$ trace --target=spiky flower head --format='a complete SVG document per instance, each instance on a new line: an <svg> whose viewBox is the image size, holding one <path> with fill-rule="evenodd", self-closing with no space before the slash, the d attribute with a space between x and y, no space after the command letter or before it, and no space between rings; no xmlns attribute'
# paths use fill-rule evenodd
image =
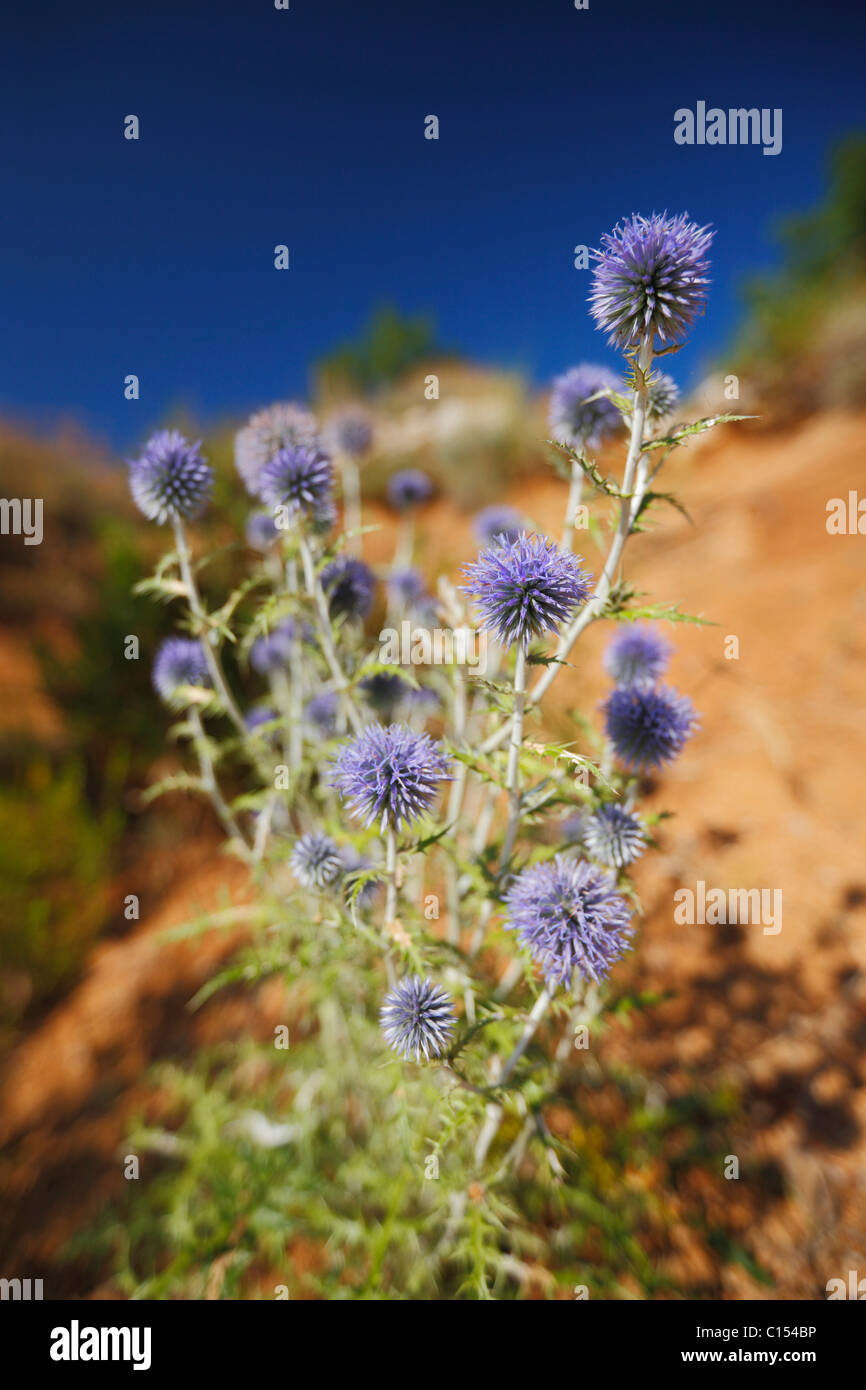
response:
<svg viewBox="0 0 866 1390"><path fill-rule="evenodd" d="M679 388L674 380L669 374L662 372L654 372L649 383L647 398L647 415L650 420L657 422L670 416L676 407L680 397Z"/></svg>
<svg viewBox="0 0 866 1390"><path fill-rule="evenodd" d="M623 686L642 683L654 684L666 670L672 649L671 644L654 629L650 627L638 625L624 628L611 640L604 652L603 663L607 672L616 683Z"/></svg>
<svg viewBox="0 0 866 1390"><path fill-rule="evenodd" d="M643 771L666 764L679 754L698 722L690 699L667 686L632 685L617 687L605 703L606 729L617 755L629 769Z"/></svg>
<svg viewBox="0 0 866 1390"><path fill-rule="evenodd" d="M166 638L161 644L155 658L152 673L153 684L160 697L168 703L173 702L179 689L186 686L209 687L212 683L204 648L197 639L175 636Z"/></svg>
<svg viewBox="0 0 866 1390"><path fill-rule="evenodd" d="M322 691L311 698L305 707L305 717L319 732L328 738L336 732L339 709L339 699L336 693L332 691Z"/></svg>
<svg viewBox="0 0 866 1390"><path fill-rule="evenodd" d="M344 617L363 621L372 609L375 592L375 577L371 569L362 561L347 555L340 555L323 570L321 576L322 587L328 599L329 611L332 618Z"/></svg>
<svg viewBox="0 0 866 1390"><path fill-rule="evenodd" d="M296 842L290 857L290 866L299 882L308 889L323 889L335 883L343 874L344 864L340 849L330 836L321 832L312 831L301 836Z"/></svg>
<svg viewBox="0 0 866 1390"><path fill-rule="evenodd" d="M425 1061L441 1056L448 1046L455 1025L455 1017L451 997L428 978L423 980L418 976L409 976L400 981L385 998L380 1015L382 1033L389 1046L406 1060Z"/></svg>
<svg viewBox="0 0 866 1390"><path fill-rule="evenodd" d="M259 495L271 507L284 506L292 519L301 514L313 520L318 519L331 502L331 491L333 483L333 470L330 457L314 445L290 445L280 450L262 467L258 480Z"/></svg>
<svg viewBox="0 0 866 1390"><path fill-rule="evenodd" d="M191 519L201 512L209 498L213 482L213 472L199 452L200 443L192 444L176 430L161 430L151 436L138 459L129 461L129 484L133 499L145 516L159 524L178 519Z"/></svg>
<svg viewBox="0 0 866 1390"><path fill-rule="evenodd" d="M628 903L616 890L614 875L570 854L558 854L554 859L525 869L513 881L505 896L508 917L507 928L516 930L518 938L539 965L549 985L576 985L576 977L601 982L629 947L627 942L633 933Z"/></svg>
<svg viewBox="0 0 866 1390"><path fill-rule="evenodd" d="M332 418L327 427L327 434L335 450L355 458L360 458L368 452L372 444L373 436L373 424L369 413L359 405L342 410Z"/></svg>
<svg viewBox="0 0 866 1390"><path fill-rule="evenodd" d="M513 542L525 527L525 523L519 512L514 508L505 504L493 504L481 510L473 519L473 529L482 548L496 544L503 536L506 543Z"/></svg>
<svg viewBox="0 0 866 1390"><path fill-rule="evenodd" d="M531 640L545 631L556 632L577 605L585 601L591 590L591 576L580 566L580 558L559 548L554 542L538 534L522 532L508 544L495 544L480 552L478 560L463 569L470 583L460 587L477 603L482 615L482 627L494 632L505 647L519 641L527 648Z"/></svg>
<svg viewBox="0 0 866 1390"><path fill-rule="evenodd" d="M266 552L279 538L282 530L277 526L273 513L266 510L260 510L252 513L248 516L245 529L245 536L247 543L251 548Z"/></svg>
<svg viewBox="0 0 866 1390"><path fill-rule="evenodd" d="M599 327L608 333L608 341L623 349L636 348L645 341L667 345L680 340L704 306L709 283L707 254L714 232L690 221L687 214L673 216L654 214L649 217L631 216L602 237L602 249L592 252L595 263L589 308Z"/></svg>
<svg viewBox="0 0 866 1390"><path fill-rule="evenodd" d="M317 447L319 438L318 422L310 412L293 403L277 403L253 415L245 426L237 433L235 441L235 460L237 469L250 495L259 494L259 476L264 466L283 448L300 445Z"/></svg>
<svg viewBox="0 0 866 1390"><path fill-rule="evenodd" d="M298 622L292 618L288 618L277 625L269 632L255 639L250 648L250 664L259 674L264 675L284 669L289 664L293 645L311 637L311 631L307 625Z"/></svg>
<svg viewBox="0 0 866 1390"><path fill-rule="evenodd" d="M439 745L425 733L418 733L399 723L387 725L372 724L341 745L331 770L331 780L354 814L367 825L379 822L382 832L388 827L395 829L418 820L431 809L441 781L449 779L450 762Z"/></svg>
<svg viewBox="0 0 866 1390"><path fill-rule="evenodd" d="M583 831L583 842L589 855L604 864L616 868L622 868L633 862L641 855L646 843L646 835L641 821L634 815L615 803L604 803L586 821Z"/></svg>
<svg viewBox="0 0 866 1390"><path fill-rule="evenodd" d="M429 500L433 493L433 485L429 477L421 470L401 470L391 475L388 481L387 488L388 500L392 507L399 511L406 511L418 506Z"/></svg>
<svg viewBox="0 0 866 1390"><path fill-rule="evenodd" d="M617 377L605 367L583 362L554 380L549 407L549 426L552 438L575 449L598 449L604 438L622 429L622 417L618 408L608 396L597 396L598 392L618 389L620 385Z"/></svg>
<svg viewBox="0 0 866 1390"><path fill-rule="evenodd" d="M406 702L412 691L410 684L397 672L378 672L361 680L358 686L365 701L380 718L392 719L400 706Z"/></svg>

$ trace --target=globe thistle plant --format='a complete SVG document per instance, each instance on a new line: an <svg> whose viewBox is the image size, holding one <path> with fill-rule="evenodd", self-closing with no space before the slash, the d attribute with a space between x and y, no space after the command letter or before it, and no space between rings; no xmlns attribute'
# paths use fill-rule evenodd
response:
<svg viewBox="0 0 866 1390"><path fill-rule="evenodd" d="M536 534L523 533L506 545L495 544L482 551L477 561L463 569L469 582L461 588L479 607L483 628L494 632L504 647L517 643L527 649L532 639L547 631L554 632L588 596L591 588L591 576L581 568L579 558L558 548L554 542Z"/></svg>
<svg viewBox="0 0 866 1390"><path fill-rule="evenodd" d="M631 216L602 238L602 248L592 253L595 263L589 307L598 327L607 333L609 342L625 350L635 348L644 342L672 345L682 338L704 306L709 283L707 253L714 233L689 220L687 213L674 216L653 214L649 217Z"/></svg>
<svg viewBox="0 0 866 1390"><path fill-rule="evenodd" d="M674 380L669 374L662 372L653 372L648 384L647 407L647 416L649 420L657 423L668 418L676 408L680 397L679 388Z"/></svg>
<svg viewBox="0 0 866 1390"><path fill-rule="evenodd" d="M365 825L380 824L383 831L388 827L395 830L415 822L430 812L442 781L449 779L449 760L440 746L425 733L418 733L399 723L387 725L369 725L359 734L342 745L332 768L331 780L350 809Z"/></svg>
<svg viewBox="0 0 866 1390"><path fill-rule="evenodd" d="M507 928L514 930L520 943L528 948L534 961L540 966L549 986L574 987L579 979L597 981L603 980L628 948L633 929L630 924L630 909L624 897L616 891L616 881L609 872L567 854L559 854L552 860L530 867L516 877L506 894Z"/></svg>
<svg viewBox="0 0 866 1390"><path fill-rule="evenodd" d="M253 415L246 426L239 431L235 440L235 460L237 469L249 493L260 496L259 481L262 468L281 450L289 447L304 446L316 449L319 441L319 429L315 417L302 407L292 403L277 403Z"/></svg>
<svg viewBox="0 0 866 1390"><path fill-rule="evenodd" d="M330 457L314 445L290 445L278 451L262 468L258 476L257 488L260 496L271 507L285 507L289 518L293 519L302 514L321 524L323 516L327 516L329 528L331 524L331 492L333 484L333 472Z"/></svg>
<svg viewBox="0 0 866 1390"><path fill-rule="evenodd" d="M583 828L583 842L590 857L613 868L622 869L636 860L642 853L646 843L646 835L640 819L616 803L604 803L594 814L588 817Z"/></svg>
<svg viewBox="0 0 866 1390"><path fill-rule="evenodd" d="M229 546L209 570L206 593L184 528L212 485L199 449L172 431L155 436L129 474L136 500L148 516L173 523L173 549L142 588L179 609L179 632L158 649L152 680L162 698L186 708L172 734L190 759L185 777L169 776L163 789L208 798L234 857L250 869L241 913L266 928L244 943L244 976L283 971L311 1024L293 1039L292 1092L310 1099L296 1107L304 1190L318 1191L325 1212L350 1175L361 1230L381 1227L383 1190L393 1179L394 1238L421 1264L428 1252L442 1280L463 1263L453 1288L497 1286L531 1242L510 1241L499 1194L520 1221L550 1196L550 1150L530 1121L544 1105L572 1105L583 1083L581 1068L568 1067L575 1025L612 1008L604 982L633 943L631 868L651 847L639 774L665 767L683 748L698 723L689 699L661 683L672 649L652 626L640 625L627 547L640 519L662 496L654 480L666 460L653 426L678 404L674 381L652 366L655 350L677 344L703 306L708 280L709 231L682 216L631 217L608 235L596 255L590 305L598 324L625 353L620 373L582 364L553 385L550 433L570 447L571 473L560 542L530 531L515 508L495 503L474 518L481 545L458 593L450 576L427 579L413 566L418 507L432 495L431 479L416 470L397 470L388 484L395 548L381 571L387 588L386 629L376 635L365 621L376 612L377 576L364 560L359 460L369 447L369 419L348 411L329 422L327 440L334 446L336 479L314 417L294 405L278 405L253 417L236 439L237 467L248 490L267 510L249 516L246 539L265 559ZM616 618L620 624L603 655L614 687L596 721L604 726L606 741L587 728L583 710L561 743L564 712L545 703L552 684L571 669L570 701L591 683L583 646L571 654L588 627ZM496 641L457 657L457 645L420 644L411 652L427 669L414 673L384 663L385 643L404 614L467 634L469 605ZM442 1183L418 1204L417 1168L408 1171L407 1146L433 1138L447 1158ZM572 549L585 490L602 554L595 579ZM402 1058L424 1063L447 1058L448 1074L410 1075L394 1098L394 1067L382 1067L385 1044ZM619 468L606 456L604 477L582 455L611 436L628 436ZM564 1181L586 1167L562 1138ZM419 1127L444 1098L448 1116L424 1134ZM396 1262L386 1285L406 1290L413 1284ZM522 1202L525 1174L543 1173L530 1202ZM460 999L467 1023L457 1049L454 999ZM362 1131L346 1107L347 1086L357 1093ZM279 547L276 519L284 507L293 522ZM545 985L536 993L527 977L527 951ZM434 555L433 534L422 538L424 575ZM217 715L205 734L197 706ZM537 662L528 650L539 639L549 648ZM225 648L240 654L225 671Z"/></svg>
<svg viewBox="0 0 866 1390"><path fill-rule="evenodd" d="M373 422L368 412L360 407L351 407L338 412L328 423L326 435L336 451L360 459L370 450L373 439Z"/></svg>
<svg viewBox="0 0 866 1390"><path fill-rule="evenodd" d="M638 625L623 628L610 642L604 652L603 661L606 670L616 684L624 686L648 682L653 685L666 670L672 649L670 644L654 628Z"/></svg>
<svg viewBox="0 0 866 1390"><path fill-rule="evenodd" d="M363 562L351 556L340 555L322 571L321 582L328 601L331 617L362 621L367 617L372 609L375 595L375 577L371 569Z"/></svg>
<svg viewBox="0 0 866 1390"><path fill-rule="evenodd" d="M448 1047L455 1023L453 1004L447 992L433 984L430 979L411 976L400 981L386 996L381 1011L381 1026L384 1037L389 1046L405 1060L426 1061L440 1057Z"/></svg>
<svg viewBox="0 0 866 1390"><path fill-rule="evenodd" d="M209 499L213 481L213 472L199 452L200 443L192 444L176 430L162 430L151 436L138 459L129 462L129 481L131 493L136 504L146 517L161 525L169 521L188 520L200 514Z"/></svg>
<svg viewBox="0 0 866 1390"><path fill-rule="evenodd" d="M404 512L415 508L430 500L433 494L433 486L429 477L420 470L402 470L390 475L387 486L387 494L390 505L397 511Z"/></svg>
<svg viewBox="0 0 866 1390"><path fill-rule="evenodd" d="M604 707L607 734L617 755L628 769L643 772L668 764L680 753L696 726L697 720L691 701L670 687L642 685L620 686L612 692Z"/></svg>
<svg viewBox="0 0 866 1390"><path fill-rule="evenodd" d="M619 410L610 397L598 393L618 389L620 384L615 374L604 367L583 363L556 378L553 383L549 411L549 427L552 438L577 450L596 450L604 439L622 429L623 421Z"/></svg>
<svg viewBox="0 0 866 1390"><path fill-rule="evenodd" d="M165 639L158 649L154 662L152 673L153 684L158 694L167 703L173 702L180 688L188 686L197 687L209 687L212 682L205 653L200 640L175 636Z"/></svg>
<svg viewBox="0 0 866 1390"><path fill-rule="evenodd" d="M313 831L305 834L297 840L290 857L290 866L299 882L309 890L324 889L333 885L344 873L344 860L336 843L325 833Z"/></svg>
<svg viewBox="0 0 866 1390"><path fill-rule="evenodd" d="M304 713L307 720L319 733L326 737L330 737L336 732L339 712L339 699L334 691L322 691L310 699L306 705Z"/></svg>
<svg viewBox="0 0 866 1390"><path fill-rule="evenodd" d="M245 537L248 545L252 548L266 553L280 538L281 532L271 511L261 510L249 514L245 529Z"/></svg>

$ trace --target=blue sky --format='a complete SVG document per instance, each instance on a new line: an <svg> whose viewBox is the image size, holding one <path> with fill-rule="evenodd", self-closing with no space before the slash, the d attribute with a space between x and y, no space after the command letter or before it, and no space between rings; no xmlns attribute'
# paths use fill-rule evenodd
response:
<svg viewBox="0 0 866 1390"><path fill-rule="evenodd" d="M441 339L480 361L523 369L539 384L582 357L615 362L585 312L589 275L572 268L572 246L597 243L602 233L630 211L684 210L717 228L710 307L676 366L690 379L726 342L738 317L737 286L747 272L773 262L772 222L781 211L806 207L821 194L826 150L832 140L866 123L866 84L862 83L863 5L843 0L812 6L741 0L700 7L691 0L590 0L589 11L576 12L572 0L292 0L289 12L276 11L271 0L196 0L63 4L47 2L0 18L2 321L0 340L0 412L43 430L72 417L119 450L129 450L178 403L208 422L307 391L310 361L359 329L380 302L434 314ZM680 147L673 142L674 110L701 101L720 106L783 108L782 154L766 158L759 147ZM123 377L132 371L141 377L141 400L123 400ZM292 269L272 268L275 243L290 245ZM140 117L140 141L123 140L123 117ZM424 117L439 115L440 141L424 140Z"/></svg>

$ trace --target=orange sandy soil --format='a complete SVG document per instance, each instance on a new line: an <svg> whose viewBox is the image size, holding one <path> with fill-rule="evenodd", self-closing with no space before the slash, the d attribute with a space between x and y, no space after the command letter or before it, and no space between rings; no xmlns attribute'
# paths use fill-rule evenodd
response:
<svg viewBox="0 0 866 1390"><path fill-rule="evenodd" d="M628 1032L617 1029L604 1041L606 1056L629 1055L667 1092L733 1081L742 1097L742 1114L732 1127L731 1150L740 1159L740 1181L710 1185L704 1208L772 1273L774 1287L756 1284L740 1266L715 1264L685 1222L673 1229L663 1265L686 1287L716 1288L716 1297L823 1298L827 1279L866 1268L866 826L862 781L866 758L866 599L865 538L826 534L826 502L853 489L866 494L866 416L834 414L814 418L783 433L751 426L720 429L670 458L663 485L686 502L694 528L673 510L656 511L654 529L631 542L626 573L656 601L674 601L718 626L677 626L671 681L693 697L703 727L679 761L649 791L649 805L676 813L659 827L660 853L648 855L634 874L646 914L637 950L625 970L639 988L675 991ZM0 1182L7 1197L6 1267L45 1275L54 1293L105 1297L51 1264L55 1250L120 1189L123 1126L148 1093L140 1078L149 1061L242 1032L268 1033L279 1016L279 993L230 994L191 1015L185 1003L238 938L216 933L187 944L156 945L155 936L229 892L242 901L243 873L219 855L216 838L206 832L161 864L160 906L127 937L98 945L73 991L17 1046L0 1080ZM681 926L673 921L673 893L702 879L709 886L783 890L783 927L775 936L756 926ZM473 549L469 518L440 501L427 510L420 533L428 569L453 574ZM593 707L606 694L599 658L609 630L591 629L554 685L554 706ZM536 524L557 534L565 485L544 474L514 488L509 496ZM387 558L391 537L383 530L368 539L371 559ZM728 637L739 639L739 659L724 656ZM28 681L23 657L9 684ZM51 710L38 704L39 723L50 729ZM587 562L599 565L587 541Z"/></svg>

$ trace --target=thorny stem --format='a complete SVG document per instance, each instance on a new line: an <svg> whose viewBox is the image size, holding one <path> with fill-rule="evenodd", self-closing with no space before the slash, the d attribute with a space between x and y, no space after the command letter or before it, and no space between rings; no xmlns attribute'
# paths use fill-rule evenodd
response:
<svg viewBox="0 0 866 1390"><path fill-rule="evenodd" d="M646 491L649 464L644 460L643 443L648 389L647 381L652 361L652 340L645 340L641 346L638 356L637 383L633 398L632 427L623 483L618 525L602 573L590 598L560 638L554 659L528 694L526 704L527 710L537 705L545 695L575 642L586 627L602 613L615 578L629 534ZM501 745L508 736L509 726L505 722L481 744L481 753L490 752Z"/></svg>
<svg viewBox="0 0 866 1390"><path fill-rule="evenodd" d="M573 546L576 514L582 498L584 479L583 471L576 459L572 461L571 477L561 544L561 548L566 551L571 551Z"/></svg>
<svg viewBox="0 0 866 1390"><path fill-rule="evenodd" d="M192 569L190 551L182 521L176 516L173 523L177 554L183 583L186 589L190 610L194 618L212 680L228 716L244 740L248 732L243 718L227 685L216 653L210 640L210 629L206 613L199 594Z"/></svg>
<svg viewBox="0 0 866 1390"><path fill-rule="evenodd" d="M201 779L216 813L231 840L237 840L242 847L244 858L251 863L253 859L248 843L231 811L223 797L217 781L213 762L207 744L207 739L198 709L193 705L189 711L190 719L194 732L194 744L199 763Z"/></svg>
<svg viewBox="0 0 866 1390"><path fill-rule="evenodd" d="M501 1086L506 1085L532 1039L552 1000L552 996L546 987L538 997L527 1019L522 1033L514 1049L495 1079L496 1083ZM487 1154L499 1128L504 1114L504 1107L499 1102L492 1102L487 1108L485 1120L477 1140L475 1150L475 1159L476 1167L481 1168L486 1160Z"/></svg>
<svg viewBox="0 0 866 1390"><path fill-rule="evenodd" d="M500 861L500 869L504 871L510 860L520 821L520 788L519 761L522 742L526 687L526 650L523 643L519 641L516 651L514 678L514 706L509 754L506 777L506 787L510 800L509 818L504 839Z"/></svg>
<svg viewBox="0 0 866 1390"><path fill-rule="evenodd" d="M386 926L394 921L396 917L397 899L396 865L397 860L396 851L396 835L393 827L389 825L386 831L386 874L387 878L385 916Z"/></svg>

